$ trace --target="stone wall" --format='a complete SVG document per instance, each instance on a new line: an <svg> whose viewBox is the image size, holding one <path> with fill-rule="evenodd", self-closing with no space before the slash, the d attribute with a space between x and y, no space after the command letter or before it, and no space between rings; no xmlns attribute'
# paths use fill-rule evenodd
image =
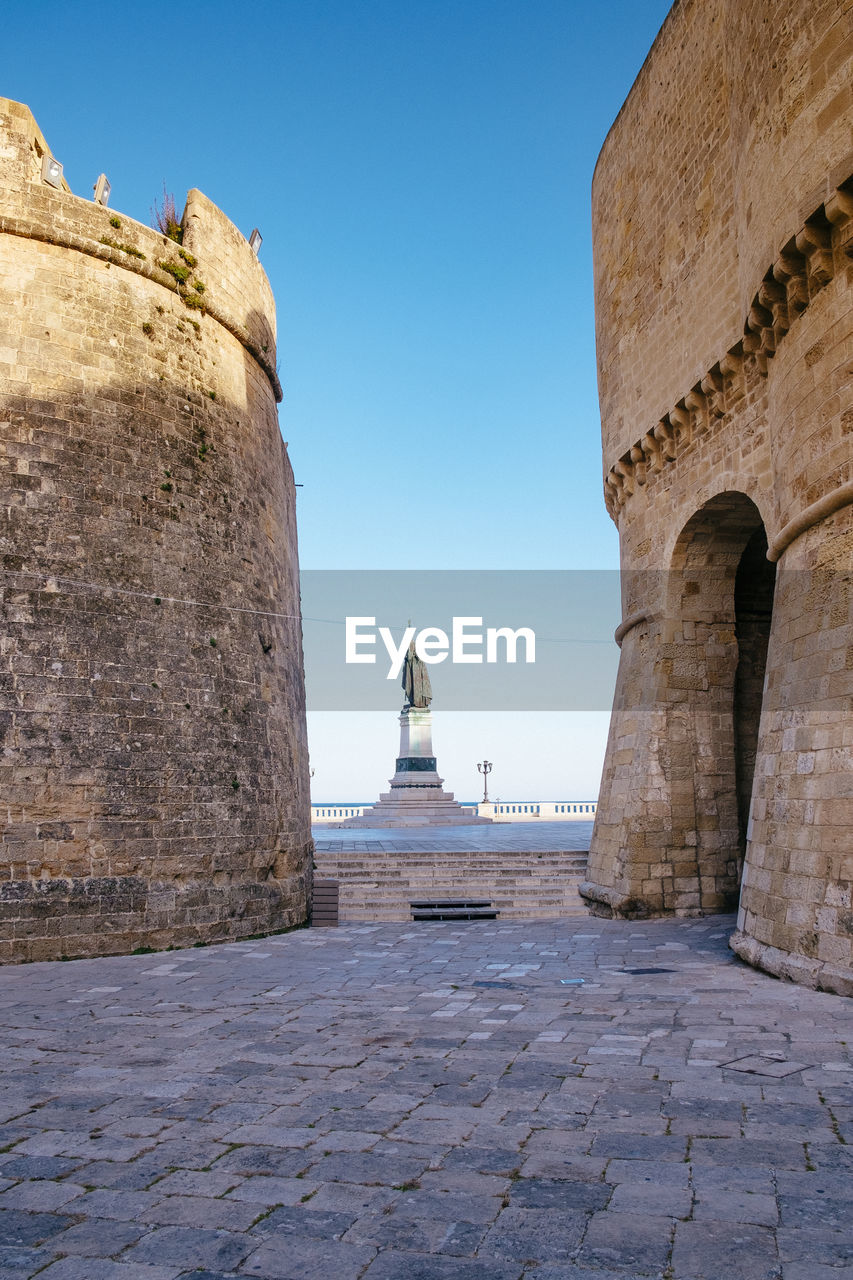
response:
<svg viewBox="0 0 853 1280"><path fill-rule="evenodd" d="M293 478L277 423L274 307L267 278L244 238L199 191L188 195L181 246L130 218L41 183L39 157L47 147L26 107L0 98L0 403L2 632L0 957L7 960L77 956L244 936L303 922L311 877L310 821Z"/></svg>
<svg viewBox="0 0 853 1280"><path fill-rule="evenodd" d="M623 582L620 671L585 892L596 910L626 914L711 911L741 904L734 949L756 964L811 984L853 994L853 789L851 785L853 498L853 12L839 0L682 0L674 6L604 146L593 184L597 332L606 503L620 530ZM767 569L755 554L767 540Z"/></svg>

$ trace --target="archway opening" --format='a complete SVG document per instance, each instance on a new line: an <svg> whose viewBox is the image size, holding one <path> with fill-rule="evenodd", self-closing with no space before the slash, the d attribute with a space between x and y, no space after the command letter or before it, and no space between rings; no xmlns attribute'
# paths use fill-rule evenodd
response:
<svg viewBox="0 0 853 1280"><path fill-rule="evenodd" d="M735 612L735 632L738 649L738 660L735 674L733 704L733 722L738 818L738 882L741 877L746 844L750 803L752 793L776 573L776 565L767 559L767 536L762 524L752 534L746 544L737 569L734 594Z"/></svg>
<svg viewBox="0 0 853 1280"><path fill-rule="evenodd" d="M673 813L674 860L680 873L674 881L675 910L731 910L737 905L746 849L776 569L766 558L767 539L759 509L744 493L727 491L709 500L684 526L674 548L670 594L671 645L664 695L670 706L669 768Z"/></svg>

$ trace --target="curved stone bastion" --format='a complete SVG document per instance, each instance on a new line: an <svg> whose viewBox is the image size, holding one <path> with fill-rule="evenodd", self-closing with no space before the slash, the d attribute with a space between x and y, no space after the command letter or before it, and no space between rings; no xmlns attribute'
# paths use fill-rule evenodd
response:
<svg viewBox="0 0 853 1280"><path fill-rule="evenodd" d="M199 191L189 191L179 241L42 180L47 146L27 107L0 98L0 411L2 600L0 754L0 956L6 960L51 959L242 937L304 921L311 878L310 818L293 477L278 427L274 304L266 275L242 234Z"/></svg>
<svg viewBox="0 0 853 1280"><path fill-rule="evenodd" d="M851 594L853 544L853 15L844 0L679 0L673 7L602 149L593 184L596 305L606 502L620 532L623 585L621 659L604 774L584 893L595 911L626 916L713 912L739 905L736 953L775 974L853 995L853 716L853 636Z"/></svg>

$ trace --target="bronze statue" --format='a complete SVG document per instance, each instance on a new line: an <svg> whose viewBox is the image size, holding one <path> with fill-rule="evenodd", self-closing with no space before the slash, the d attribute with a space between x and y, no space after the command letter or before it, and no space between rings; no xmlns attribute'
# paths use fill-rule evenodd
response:
<svg viewBox="0 0 853 1280"><path fill-rule="evenodd" d="M416 653L414 640L412 640L404 662L401 681L406 697L406 707L427 708L432 700L431 684L426 664Z"/></svg>

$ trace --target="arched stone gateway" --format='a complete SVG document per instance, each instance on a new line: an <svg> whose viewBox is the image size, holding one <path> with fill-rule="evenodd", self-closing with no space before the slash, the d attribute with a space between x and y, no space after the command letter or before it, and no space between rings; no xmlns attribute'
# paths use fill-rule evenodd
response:
<svg viewBox="0 0 853 1280"><path fill-rule="evenodd" d="M633 588L647 601L644 616L622 638L622 655L610 753L612 761L598 806L608 814L598 818L586 894L597 905L629 916L673 911L687 914L732 909L737 903L744 860L773 598L775 566L766 559L767 537L756 503L740 492L726 492L713 497L689 519L676 538L668 572L641 571L633 576Z"/></svg>
<svg viewBox="0 0 853 1280"><path fill-rule="evenodd" d="M853 449L853 152L849 87L853 70L840 0L689 0L671 11L601 153L593 188L598 353L607 505L620 530L623 582L620 669L585 893L593 911L630 916L740 909L732 947L749 962L810 985L853 995L853 715Z"/></svg>

